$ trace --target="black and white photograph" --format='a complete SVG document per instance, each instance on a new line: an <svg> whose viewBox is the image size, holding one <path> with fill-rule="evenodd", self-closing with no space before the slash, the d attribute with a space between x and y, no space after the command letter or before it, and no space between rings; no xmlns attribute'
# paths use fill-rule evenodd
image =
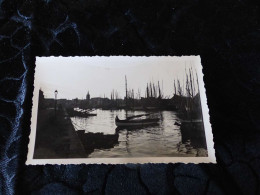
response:
<svg viewBox="0 0 260 195"><path fill-rule="evenodd" d="M202 68L199 56L166 57L137 57L123 56L97 57L37 57L36 62L33 103L31 123L31 131L27 164L58 164L101 163L133 163L204 162L215 162L215 154L213 146L213 141L203 80Z"/></svg>

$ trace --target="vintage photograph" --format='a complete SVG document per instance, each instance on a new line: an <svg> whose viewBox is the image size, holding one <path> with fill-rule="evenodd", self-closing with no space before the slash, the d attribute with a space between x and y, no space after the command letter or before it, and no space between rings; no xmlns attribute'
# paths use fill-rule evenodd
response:
<svg viewBox="0 0 260 195"><path fill-rule="evenodd" d="M31 131L27 164L47 164L110 163L142 163L195 162L215 162L215 155L203 80L202 69L199 56L167 57L137 57L123 56L101 57L37 57L36 62Z"/></svg>

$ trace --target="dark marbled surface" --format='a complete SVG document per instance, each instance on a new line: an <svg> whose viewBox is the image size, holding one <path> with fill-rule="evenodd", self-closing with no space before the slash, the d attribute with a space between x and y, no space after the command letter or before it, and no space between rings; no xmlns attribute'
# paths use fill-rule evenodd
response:
<svg viewBox="0 0 260 195"><path fill-rule="evenodd" d="M259 194L260 174L260 121L258 116L260 108L260 49L259 6L253 1L232 1L176 0L172 1L132 0L121 1L117 0L82 1L70 0L38 0L34 1L0 0L0 157L0 194L99 194L103 193L110 194ZM25 166L28 138L30 130L31 102L33 86L34 62L36 55L42 56L57 55L69 56L74 55L201 55L207 96L214 137L217 160L218 164L181 164L109 165Z"/></svg>

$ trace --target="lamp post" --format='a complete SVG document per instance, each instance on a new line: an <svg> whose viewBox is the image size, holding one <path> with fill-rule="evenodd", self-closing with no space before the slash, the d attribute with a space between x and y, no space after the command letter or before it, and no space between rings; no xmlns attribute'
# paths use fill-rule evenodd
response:
<svg viewBox="0 0 260 195"><path fill-rule="evenodd" d="M58 91L56 89L54 93L55 95L55 119L56 117L56 113L57 99Z"/></svg>

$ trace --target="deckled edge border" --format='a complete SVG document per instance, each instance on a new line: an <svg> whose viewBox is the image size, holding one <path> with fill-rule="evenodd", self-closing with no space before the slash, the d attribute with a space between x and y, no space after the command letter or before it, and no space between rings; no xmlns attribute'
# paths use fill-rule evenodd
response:
<svg viewBox="0 0 260 195"><path fill-rule="evenodd" d="M42 56L36 57L35 64L34 84L34 88L32 101L32 107L31 126L30 124L31 131L29 137L28 152L27 156L26 165L45 165L49 164L53 165L80 164L127 164L132 163L137 164L156 163L160 164L173 163L186 163L184 164L192 163L196 164L201 163L216 163L215 151L214 146L212 130L209 114L209 110L207 101L205 85L203 78L204 76L203 72L203 68L199 54L196 56L192 55L190 56ZM199 85L204 125L207 147L208 153L208 157L158 157L118 158L81 158L59 159L33 159L34 148L35 144L36 132L38 103L39 89L39 84L37 66L37 59L42 57L53 57L57 58L61 57L63 58L86 57L141 57L139 58L148 57L163 57L186 58L194 58L194 62L196 62L196 68L199 79Z"/></svg>

